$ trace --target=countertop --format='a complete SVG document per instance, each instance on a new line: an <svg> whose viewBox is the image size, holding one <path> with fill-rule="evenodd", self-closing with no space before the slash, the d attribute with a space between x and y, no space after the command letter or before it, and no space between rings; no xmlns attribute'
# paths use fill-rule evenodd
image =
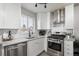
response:
<svg viewBox="0 0 79 59"><path fill-rule="evenodd" d="M16 38L12 40L8 41L0 42L0 45L1 43L3 47L6 46L19 43L24 42L35 40L37 40L41 38L46 38L44 37L36 37L32 38Z"/></svg>
<svg viewBox="0 0 79 59"><path fill-rule="evenodd" d="M63 40L66 41L75 41L75 38L71 37L69 38L67 37Z"/></svg>

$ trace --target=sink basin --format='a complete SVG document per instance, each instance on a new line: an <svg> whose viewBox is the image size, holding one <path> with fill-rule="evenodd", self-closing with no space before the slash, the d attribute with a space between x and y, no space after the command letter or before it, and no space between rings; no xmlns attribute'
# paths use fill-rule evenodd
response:
<svg viewBox="0 0 79 59"><path fill-rule="evenodd" d="M30 37L26 39L32 39L36 37Z"/></svg>

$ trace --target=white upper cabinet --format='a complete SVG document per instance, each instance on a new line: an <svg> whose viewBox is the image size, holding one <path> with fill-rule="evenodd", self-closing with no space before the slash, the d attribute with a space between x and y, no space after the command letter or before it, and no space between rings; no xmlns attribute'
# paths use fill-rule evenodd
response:
<svg viewBox="0 0 79 59"><path fill-rule="evenodd" d="M49 24L50 20L49 17L50 19L50 14L48 13L38 13L37 16L37 29L50 29L50 25Z"/></svg>
<svg viewBox="0 0 79 59"><path fill-rule="evenodd" d="M41 14L37 14L37 29L41 29Z"/></svg>
<svg viewBox="0 0 79 59"><path fill-rule="evenodd" d="M4 5L0 4L0 28L4 27L3 26L3 20L4 22L3 17L4 19L3 10L3 6Z"/></svg>
<svg viewBox="0 0 79 59"><path fill-rule="evenodd" d="M16 3L11 4L10 3L9 4L7 3L7 4L2 4L2 8L0 6L1 9L0 12L2 12L2 15L0 14L0 17L2 17L2 21L0 20L3 24L0 26L0 28L9 28L9 29L16 29L20 27L20 19L21 19L21 8L20 8L20 4L16 4ZM1 10L3 10L1 11Z"/></svg>
<svg viewBox="0 0 79 59"><path fill-rule="evenodd" d="M65 8L65 28L68 29L73 29L74 25L73 27L74 23L74 4L69 4L71 5L67 5Z"/></svg>
<svg viewBox="0 0 79 59"><path fill-rule="evenodd" d="M5 27L8 28L19 28L20 26L20 20L21 14L20 5L18 4L5 4L5 14L6 12L5 17Z"/></svg>

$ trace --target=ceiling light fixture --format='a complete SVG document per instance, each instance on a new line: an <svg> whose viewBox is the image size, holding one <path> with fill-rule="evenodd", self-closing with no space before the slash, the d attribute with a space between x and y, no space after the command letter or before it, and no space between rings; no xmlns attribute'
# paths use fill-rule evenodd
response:
<svg viewBox="0 0 79 59"><path fill-rule="evenodd" d="M35 6L36 8L38 5L39 4L44 5L44 8L47 8L47 3L36 3Z"/></svg>
<svg viewBox="0 0 79 59"><path fill-rule="evenodd" d="M46 4L46 2L44 7L46 8L47 7Z"/></svg>

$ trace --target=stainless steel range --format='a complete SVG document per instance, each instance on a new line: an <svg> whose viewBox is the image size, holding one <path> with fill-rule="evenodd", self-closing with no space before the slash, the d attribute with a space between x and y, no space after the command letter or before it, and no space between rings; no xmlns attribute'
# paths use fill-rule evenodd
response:
<svg viewBox="0 0 79 59"><path fill-rule="evenodd" d="M48 45L47 52L49 55L58 56L63 56L64 54L63 49L64 51L63 47L64 49L63 45L64 47L64 41L63 41L65 37L65 35L56 35L54 34L48 37Z"/></svg>

